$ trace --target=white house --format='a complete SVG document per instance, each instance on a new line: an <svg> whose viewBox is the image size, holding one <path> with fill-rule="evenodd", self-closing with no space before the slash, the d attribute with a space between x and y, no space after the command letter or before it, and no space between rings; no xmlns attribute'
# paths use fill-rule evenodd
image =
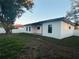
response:
<svg viewBox="0 0 79 59"><path fill-rule="evenodd" d="M44 36L53 37L54 38L61 39L67 37L72 36L74 32L74 25L70 22L64 19L66 18L63 17L59 17L61 18L51 19L47 20L34 23L28 24L25 25L26 33L32 33Z"/></svg>

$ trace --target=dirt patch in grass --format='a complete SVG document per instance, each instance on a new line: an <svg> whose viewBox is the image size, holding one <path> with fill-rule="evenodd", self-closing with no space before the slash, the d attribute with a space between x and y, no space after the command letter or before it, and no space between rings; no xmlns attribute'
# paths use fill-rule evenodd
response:
<svg viewBox="0 0 79 59"><path fill-rule="evenodd" d="M55 40L51 40L52 39L54 38L40 37L42 36L31 35L32 39L29 43L30 44L27 44L23 50L22 50L20 54L17 55L17 59L79 59L79 49L78 48L74 48L64 45L60 44L60 43L59 39L57 42ZM56 45L55 42L58 43ZM64 43L62 44L66 44L68 43ZM53 41L54 41L54 43L52 42ZM71 38L72 38L72 37L71 36ZM68 39L68 38L67 37L67 39ZM78 38L77 37L77 39L78 39ZM46 39L46 40L45 41L45 39ZM48 41L48 39L49 39L49 40ZM65 39L64 38L64 40L65 40ZM59 44L59 45L58 46L58 44Z"/></svg>

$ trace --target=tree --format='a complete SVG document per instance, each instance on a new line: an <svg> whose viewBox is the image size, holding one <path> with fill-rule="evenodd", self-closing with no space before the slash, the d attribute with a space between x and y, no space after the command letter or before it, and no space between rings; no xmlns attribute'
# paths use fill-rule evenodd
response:
<svg viewBox="0 0 79 59"><path fill-rule="evenodd" d="M32 0L0 0L0 22L4 28L6 32L6 34L8 34L12 32L12 27L16 19L16 17L21 17L21 16L24 12L23 8L27 8L25 9L29 10L33 7L33 3L34 4Z"/></svg>
<svg viewBox="0 0 79 59"><path fill-rule="evenodd" d="M68 13L67 11L66 19L70 20L71 22L73 20L75 24L75 26L79 25L79 0L71 0L71 9Z"/></svg>

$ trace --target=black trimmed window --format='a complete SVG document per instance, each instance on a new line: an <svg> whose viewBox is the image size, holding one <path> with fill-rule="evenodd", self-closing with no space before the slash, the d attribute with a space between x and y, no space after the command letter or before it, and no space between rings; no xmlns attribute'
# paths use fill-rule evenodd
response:
<svg viewBox="0 0 79 59"><path fill-rule="evenodd" d="M38 26L37 29L40 30L40 26Z"/></svg>
<svg viewBox="0 0 79 59"><path fill-rule="evenodd" d="M26 27L26 31L28 31L28 27Z"/></svg>
<svg viewBox="0 0 79 59"><path fill-rule="evenodd" d="M31 31L31 27L29 27L29 31Z"/></svg>
<svg viewBox="0 0 79 59"><path fill-rule="evenodd" d="M52 33L52 24L49 24L48 27L48 33Z"/></svg>

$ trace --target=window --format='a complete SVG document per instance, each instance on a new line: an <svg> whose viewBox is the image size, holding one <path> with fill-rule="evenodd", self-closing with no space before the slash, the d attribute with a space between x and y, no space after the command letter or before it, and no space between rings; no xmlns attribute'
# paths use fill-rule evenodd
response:
<svg viewBox="0 0 79 59"><path fill-rule="evenodd" d="M70 29L71 29L70 25L69 28Z"/></svg>
<svg viewBox="0 0 79 59"><path fill-rule="evenodd" d="M29 31L31 31L31 27L29 27Z"/></svg>
<svg viewBox="0 0 79 59"><path fill-rule="evenodd" d="M48 26L48 33L52 33L52 24L51 24L49 25Z"/></svg>
<svg viewBox="0 0 79 59"><path fill-rule="evenodd" d="M28 31L28 27L26 27L26 31Z"/></svg>
<svg viewBox="0 0 79 59"><path fill-rule="evenodd" d="M38 30L40 30L40 27L37 27Z"/></svg>

